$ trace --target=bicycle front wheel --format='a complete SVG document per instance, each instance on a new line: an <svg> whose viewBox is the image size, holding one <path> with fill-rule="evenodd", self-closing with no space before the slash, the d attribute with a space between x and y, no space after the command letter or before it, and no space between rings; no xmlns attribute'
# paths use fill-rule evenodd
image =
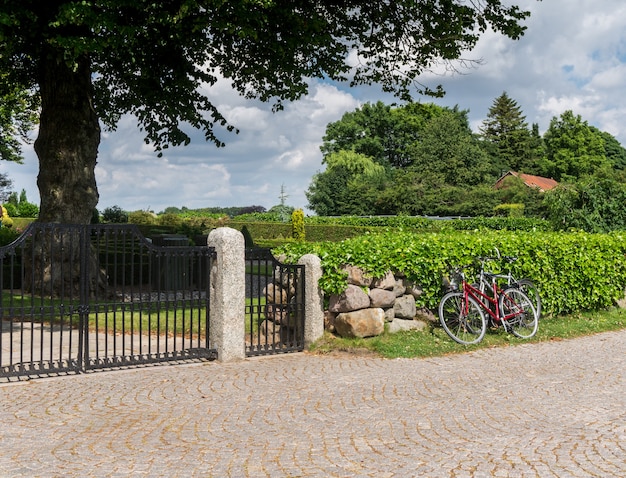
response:
<svg viewBox="0 0 626 478"><path fill-rule="evenodd" d="M466 303L465 297L463 292L451 292L444 295L439 306L439 316L441 324L448 335L455 341L461 344L467 345L476 344L482 340L486 331L486 321L483 313L477 302L469 296Z"/></svg>
<svg viewBox="0 0 626 478"><path fill-rule="evenodd" d="M507 326L516 337L527 339L535 335L538 329L538 316L531 299L522 290L515 288L510 288L503 291L499 300L500 311L503 316L511 316L506 321Z"/></svg>

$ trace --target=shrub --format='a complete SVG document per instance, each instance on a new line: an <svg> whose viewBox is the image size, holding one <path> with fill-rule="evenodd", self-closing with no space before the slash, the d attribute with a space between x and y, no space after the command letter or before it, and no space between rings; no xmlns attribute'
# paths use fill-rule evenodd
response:
<svg viewBox="0 0 626 478"><path fill-rule="evenodd" d="M507 216L513 218L519 218L524 216L524 204L500 204L494 208L494 213L498 216Z"/></svg>
<svg viewBox="0 0 626 478"><path fill-rule="evenodd" d="M0 230L0 246L5 246L11 243L17 239L21 235L21 231L19 231L13 228L1 227Z"/></svg>
<svg viewBox="0 0 626 478"><path fill-rule="evenodd" d="M156 217L152 212L140 210L132 212L128 215L128 222L133 224L144 225L152 225L156 224Z"/></svg>
<svg viewBox="0 0 626 478"><path fill-rule="evenodd" d="M12 203L8 202L3 204L3 205L7 211L8 216L15 217L19 216L18 215L17 210L17 205L16 205Z"/></svg>
<svg viewBox="0 0 626 478"><path fill-rule="evenodd" d="M305 241L305 231L304 214L302 209L297 209L292 212L291 216L292 226L292 238L298 241Z"/></svg>
<svg viewBox="0 0 626 478"><path fill-rule="evenodd" d="M20 202L17 208L17 216L22 217L26 217L30 218L37 217L39 213L39 209L37 205L26 201L20 201Z"/></svg>
<svg viewBox="0 0 626 478"><path fill-rule="evenodd" d="M157 224L177 228L181 226L183 222L183 220L179 215L170 213L166 213L161 215L157 219Z"/></svg>

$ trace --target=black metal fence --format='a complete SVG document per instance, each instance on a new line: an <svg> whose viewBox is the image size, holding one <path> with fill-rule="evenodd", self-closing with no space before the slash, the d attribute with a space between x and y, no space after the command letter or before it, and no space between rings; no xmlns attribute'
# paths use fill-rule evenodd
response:
<svg viewBox="0 0 626 478"><path fill-rule="evenodd" d="M272 255L270 249L250 248L246 250L246 355L250 356L302 351L304 347L305 278L303 265L282 264Z"/></svg>
<svg viewBox="0 0 626 478"><path fill-rule="evenodd" d="M97 368L116 367L169 360L214 358L215 353L209 345L210 272L215 253L213 248L191 246L162 237L158 245L151 243L133 225L67 225L32 223L17 241L0 249L0 378L79 372Z"/></svg>

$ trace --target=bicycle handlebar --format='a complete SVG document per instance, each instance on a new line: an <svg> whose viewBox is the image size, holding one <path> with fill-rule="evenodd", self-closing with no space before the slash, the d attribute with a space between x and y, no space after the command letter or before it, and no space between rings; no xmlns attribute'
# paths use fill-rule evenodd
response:
<svg viewBox="0 0 626 478"><path fill-rule="evenodd" d="M485 262L496 261L503 259L510 263L512 263L518 260L518 257L514 256L500 256L496 257L492 256L480 256L476 258L476 259L481 262Z"/></svg>

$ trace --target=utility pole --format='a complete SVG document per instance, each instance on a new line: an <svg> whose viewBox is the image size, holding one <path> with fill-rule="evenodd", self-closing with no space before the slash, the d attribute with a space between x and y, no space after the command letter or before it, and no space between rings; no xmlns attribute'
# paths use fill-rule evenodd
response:
<svg viewBox="0 0 626 478"><path fill-rule="evenodd" d="M280 209L280 213L281 221L284 222L288 222L289 219L286 211L286 207L285 203L287 198L289 197L285 192L284 184L282 184L281 187L281 192L279 196L281 208Z"/></svg>

